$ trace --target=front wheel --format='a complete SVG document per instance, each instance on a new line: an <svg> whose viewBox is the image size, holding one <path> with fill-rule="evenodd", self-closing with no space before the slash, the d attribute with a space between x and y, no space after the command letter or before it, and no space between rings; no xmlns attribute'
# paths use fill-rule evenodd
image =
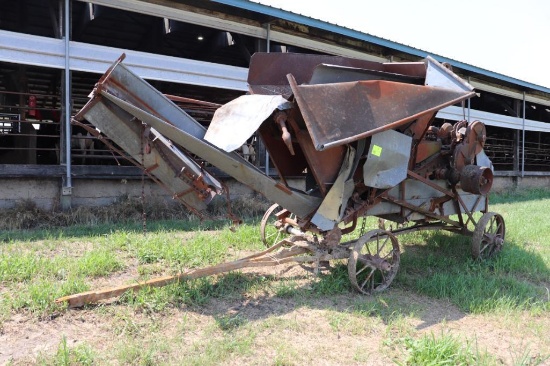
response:
<svg viewBox="0 0 550 366"><path fill-rule="evenodd" d="M278 218L276 214L282 210L282 207L277 204L273 204L264 214L260 223L260 237L265 246L269 247L290 236L285 230L285 226L283 222Z"/></svg>
<svg viewBox="0 0 550 366"><path fill-rule="evenodd" d="M400 252L397 238L391 233L387 231L379 229L375 229L366 233L358 239L350 252L350 256L348 260L348 272L350 280L354 288L363 294L370 294L382 291L389 287L396 275L399 268L400 260Z"/></svg>

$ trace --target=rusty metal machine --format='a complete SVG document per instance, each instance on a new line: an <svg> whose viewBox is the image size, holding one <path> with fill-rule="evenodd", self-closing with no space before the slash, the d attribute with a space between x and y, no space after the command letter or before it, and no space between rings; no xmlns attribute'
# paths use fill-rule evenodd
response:
<svg viewBox="0 0 550 366"><path fill-rule="evenodd" d="M181 274L173 279L196 277L249 266L274 265L291 261L320 263L335 259L348 259L349 280L359 292L367 294L387 289L399 269L400 251L396 235L419 230L445 230L472 237L471 252L475 259L490 257L502 248L505 237L505 224L501 215L488 212L488 197L494 179L491 162L484 152L486 133L484 123L463 121L434 126L435 115L442 108L461 103L475 95L473 88L444 65L429 57L420 62L379 63L334 56L278 53L274 54L259 53L252 57L248 79L251 92L219 108L207 130L168 99L130 71L119 59L98 82L88 103L75 117L75 123L87 120L113 141L150 175L168 188L174 196L199 215L204 214L206 206L215 195L227 193L224 185L193 159L198 157L225 172L275 203L265 214L260 225L261 240L269 247L266 251L240 261L223 264L197 274L197 270ZM276 180L267 175L234 152L255 133L260 136L278 173ZM364 220L367 215L394 222L390 229L380 228L365 233ZM84 297L59 299L76 306L103 298L95 292ZM305 174L305 190L292 188L287 184L288 177ZM343 243L342 236L355 230L359 222L363 222L358 238ZM145 285L165 284L165 279ZM109 296L120 293L108 290Z"/></svg>

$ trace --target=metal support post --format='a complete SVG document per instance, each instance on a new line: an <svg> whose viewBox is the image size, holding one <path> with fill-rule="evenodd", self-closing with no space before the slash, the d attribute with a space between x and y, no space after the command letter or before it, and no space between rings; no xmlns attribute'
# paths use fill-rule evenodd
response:
<svg viewBox="0 0 550 366"><path fill-rule="evenodd" d="M521 177L523 178L525 174L525 130L526 110L526 95L524 90L523 95L522 116L522 158Z"/></svg>
<svg viewBox="0 0 550 366"><path fill-rule="evenodd" d="M516 181L518 176L520 175L520 161L519 159L521 151L520 144L520 133L519 128L513 130L514 135L513 146L513 162L514 180ZM514 116L519 118L520 115L519 112L521 105L519 100L515 99L514 102Z"/></svg>
<svg viewBox="0 0 550 366"><path fill-rule="evenodd" d="M270 23L266 23L266 52L269 53L270 51ZM269 166L270 160L268 152L266 148L265 153L265 174L269 176L269 170L270 170Z"/></svg>
<svg viewBox="0 0 550 366"><path fill-rule="evenodd" d="M71 95L70 84L70 66L69 62L70 58L69 49L70 43L70 0L64 0L64 36L65 62L64 66L63 111L63 123L64 123L62 131L64 132L64 161L66 169L66 173L62 180L61 199L61 208L64 210L70 209L71 205L72 185L71 160L71 146L70 142L71 134L71 127L70 122L71 108L70 93Z"/></svg>

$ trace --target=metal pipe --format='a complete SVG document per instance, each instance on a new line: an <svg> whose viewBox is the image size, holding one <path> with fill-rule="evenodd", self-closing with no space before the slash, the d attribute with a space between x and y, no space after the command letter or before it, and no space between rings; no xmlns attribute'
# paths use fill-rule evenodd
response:
<svg viewBox="0 0 550 366"><path fill-rule="evenodd" d="M285 227L286 234L287 233L293 235L300 236L304 236L306 233L290 225L289 225Z"/></svg>
<svg viewBox="0 0 550 366"><path fill-rule="evenodd" d="M266 52L270 54L270 23L266 23ZM270 163L269 153L266 147L265 152L265 174L269 176L269 161ZM265 143L264 146L265 148Z"/></svg>
<svg viewBox="0 0 550 366"><path fill-rule="evenodd" d="M58 0L58 4L59 6L58 11L59 21L57 24L58 27L57 34L60 40L62 38L63 32L63 21L64 15L63 17L64 12L63 5L63 0Z"/></svg>
<svg viewBox="0 0 550 366"><path fill-rule="evenodd" d="M468 112L467 119L468 125L471 121L470 117L471 111L471 99L472 98L468 99ZM468 77L468 83L470 83L470 77Z"/></svg>
<svg viewBox="0 0 550 366"><path fill-rule="evenodd" d="M526 110L526 94L524 90L523 93L523 103L522 124L522 166L521 177L523 178L525 174L525 130Z"/></svg>
<svg viewBox="0 0 550 366"><path fill-rule="evenodd" d="M64 25L65 31L64 35L65 37L64 41L65 49L65 66L64 81L65 91L64 95L65 119L65 142L66 164L66 176L65 187L70 188L72 187L71 169L71 154L70 137L71 133L70 116L71 112L70 97L70 62L69 64L70 57L69 53L70 45L70 0L65 0L65 8Z"/></svg>
<svg viewBox="0 0 550 366"><path fill-rule="evenodd" d="M270 23L267 23L266 26L266 52L269 53L270 51L270 37L271 39L270 32Z"/></svg>

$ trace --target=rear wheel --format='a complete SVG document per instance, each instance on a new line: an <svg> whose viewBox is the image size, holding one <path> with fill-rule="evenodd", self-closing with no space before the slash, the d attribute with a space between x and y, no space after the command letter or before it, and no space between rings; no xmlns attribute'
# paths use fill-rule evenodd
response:
<svg viewBox="0 0 550 366"><path fill-rule="evenodd" d="M488 212L482 216L476 225L472 239L472 245L471 250L473 259L486 259L491 257L500 252L504 243L505 235L505 225L503 217L497 213Z"/></svg>

